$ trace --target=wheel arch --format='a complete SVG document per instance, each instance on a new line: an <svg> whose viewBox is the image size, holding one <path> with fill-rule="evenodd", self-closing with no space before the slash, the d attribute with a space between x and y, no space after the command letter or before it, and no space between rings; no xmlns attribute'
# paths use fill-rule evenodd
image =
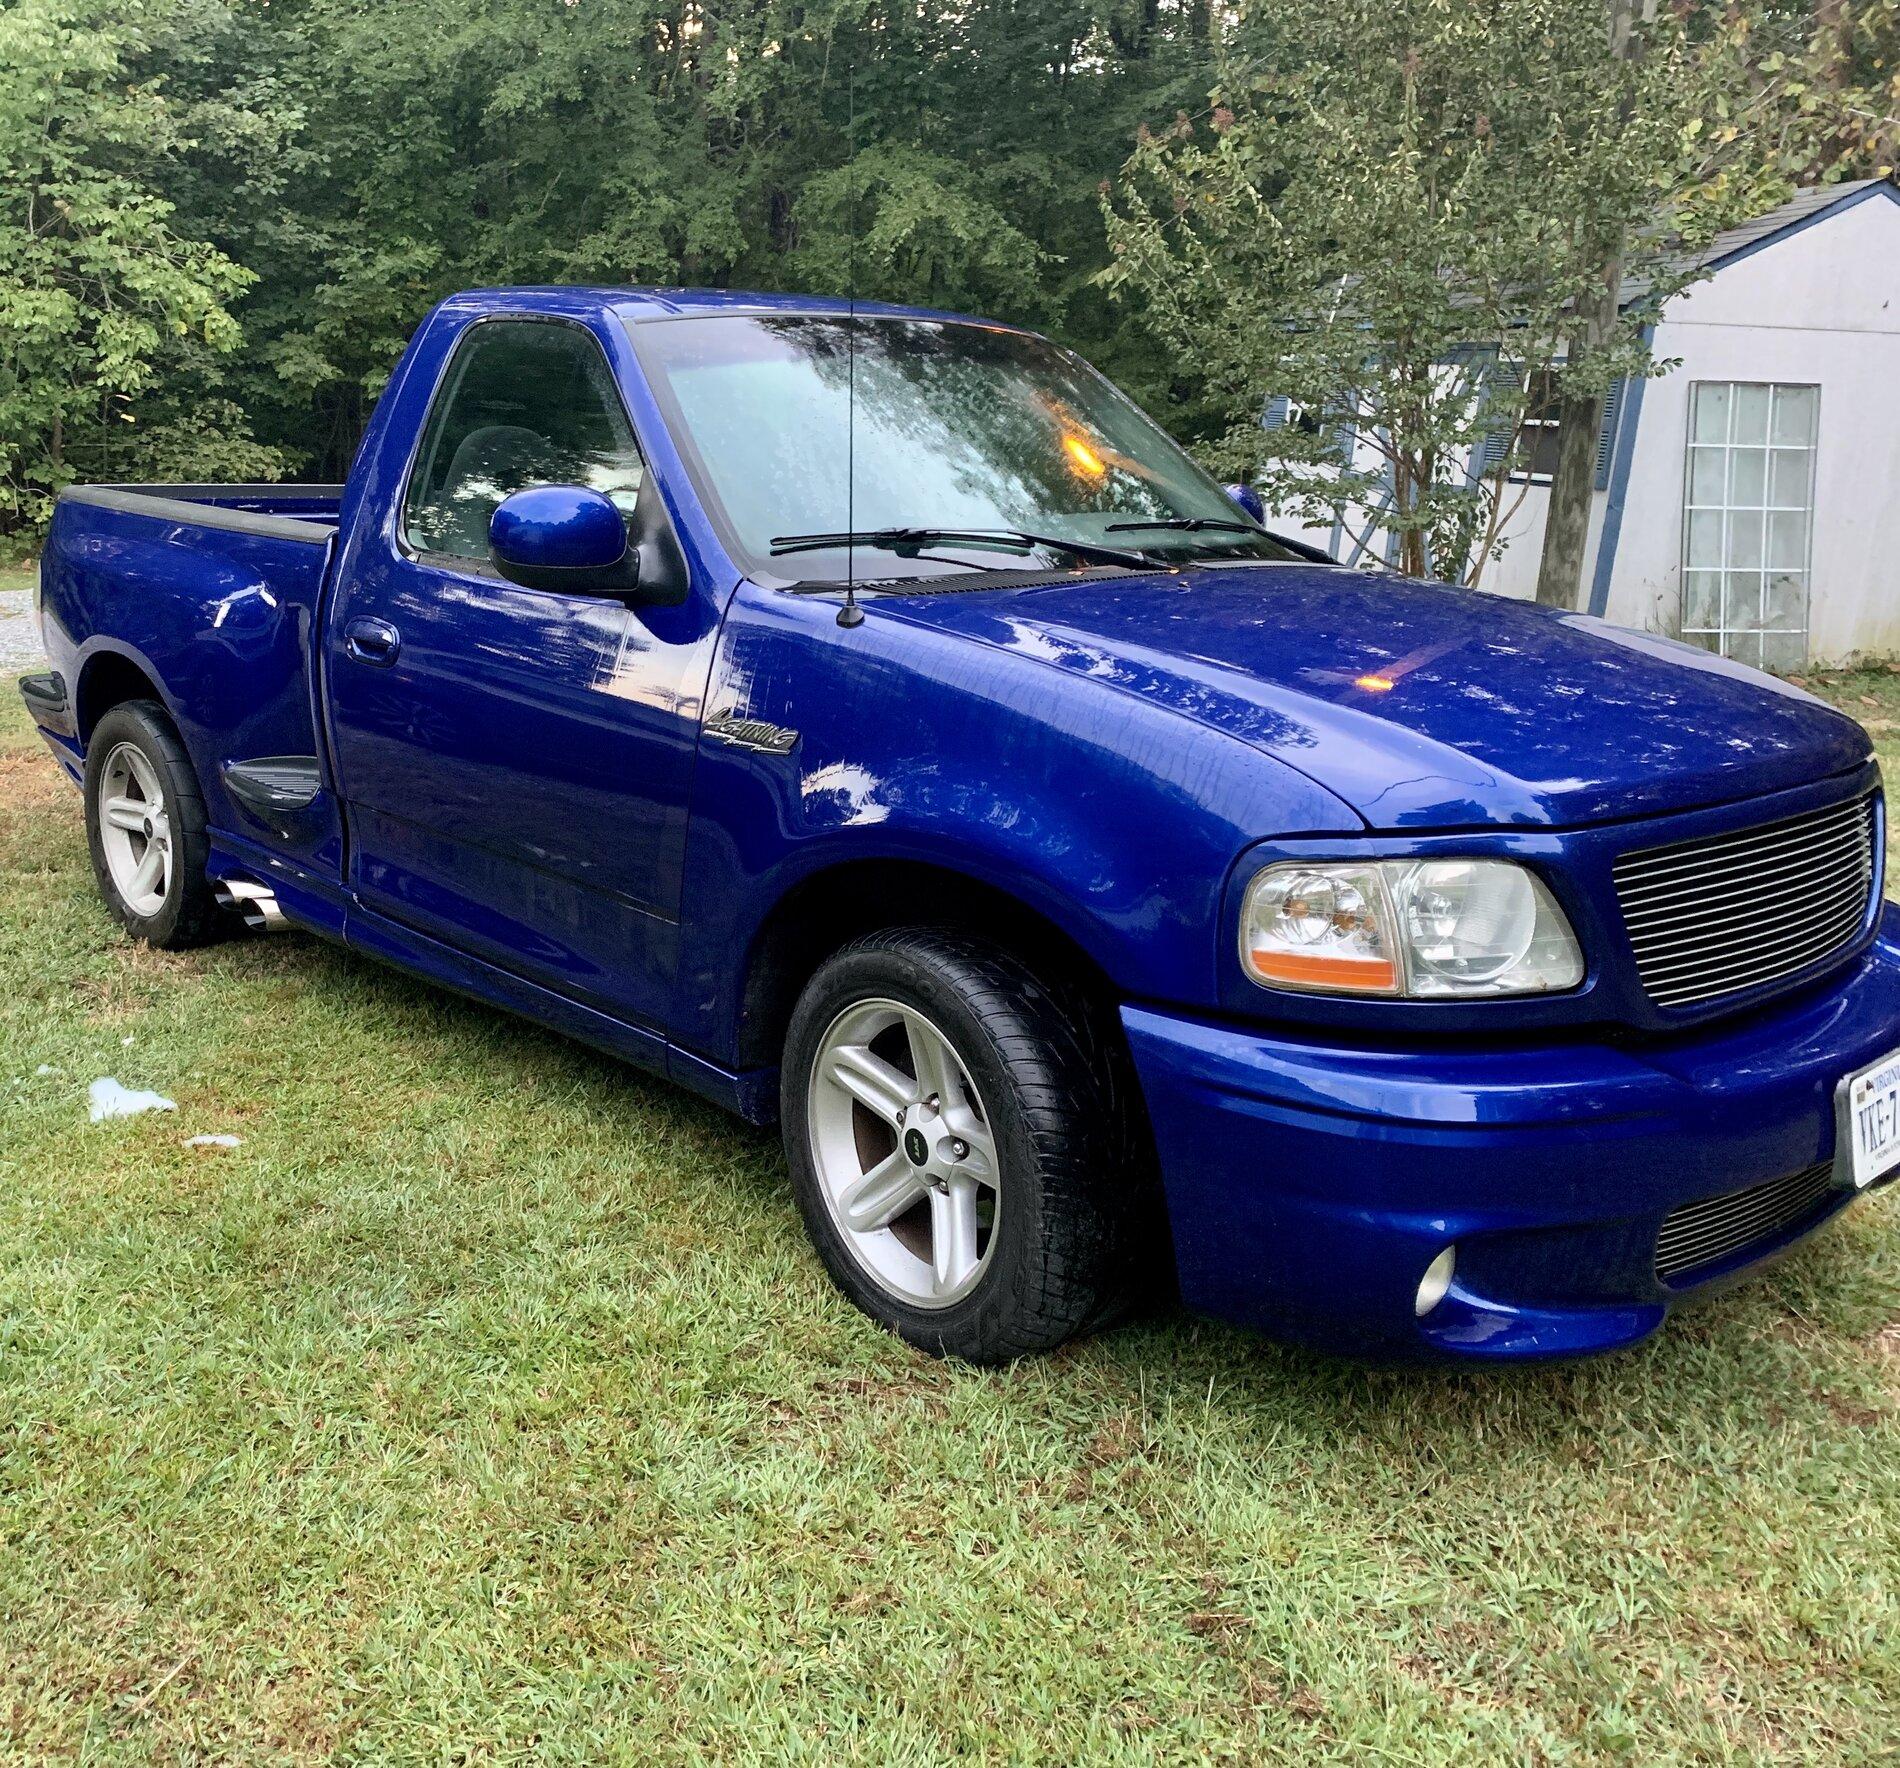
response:
<svg viewBox="0 0 1900 1768"><path fill-rule="evenodd" d="M173 713L151 667L132 652L104 646L94 649L80 666L74 688L74 718L80 745L89 746L93 730L108 711L127 701L149 699L164 707L169 719Z"/></svg>
<svg viewBox="0 0 1900 1768"><path fill-rule="evenodd" d="M1034 965L1080 987L1106 1009L1114 1005L1115 989L1103 962L1049 915L1007 889L946 864L911 858L860 857L835 861L798 879L772 904L749 942L744 961L738 1037L741 1068L776 1065L792 1010L807 981L828 956L856 937L900 925L946 925L991 938Z"/></svg>

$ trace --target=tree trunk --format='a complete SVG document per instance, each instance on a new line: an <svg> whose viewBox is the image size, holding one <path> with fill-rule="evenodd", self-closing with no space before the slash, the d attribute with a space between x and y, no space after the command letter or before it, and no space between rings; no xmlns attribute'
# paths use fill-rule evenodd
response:
<svg viewBox="0 0 1900 1768"><path fill-rule="evenodd" d="M1591 512L1597 445L1604 403L1600 396L1569 397L1559 401L1559 451L1548 499L1535 599L1545 605L1572 610L1578 607ZM1573 339L1573 349L1587 355L1607 344L1613 335L1619 308L1617 293L1621 279L1621 246L1604 268L1604 280L1592 294Z"/></svg>
<svg viewBox="0 0 1900 1768"><path fill-rule="evenodd" d="M1597 439L1602 416L1601 397L1565 397L1559 403L1559 456L1548 499L1536 595L1540 604L1573 610L1579 602L1590 519ZM1573 362L1602 348L1614 337L1625 256L1626 237L1620 225L1602 238L1599 277L1590 297L1581 306L1569 343ZM1640 6L1644 18L1653 17L1654 0L1608 0L1608 30L1611 61L1635 63L1642 56L1643 34L1635 27Z"/></svg>

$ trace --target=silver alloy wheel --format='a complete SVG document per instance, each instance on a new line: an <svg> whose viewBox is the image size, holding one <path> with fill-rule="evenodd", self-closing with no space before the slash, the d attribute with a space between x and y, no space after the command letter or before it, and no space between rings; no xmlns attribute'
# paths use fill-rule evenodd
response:
<svg viewBox="0 0 1900 1768"><path fill-rule="evenodd" d="M98 777L98 818L102 848L112 882L129 911L146 919L159 913L169 893L172 873L172 842L169 821L156 769L141 749L131 742L120 742L109 753Z"/></svg>
<svg viewBox="0 0 1900 1768"><path fill-rule="evenodd" d="M965 1064L947 1037L919 1011L892 1000L874 997L855 1003L837 1016L822 1037L808 1080L807 1112L812 1159L831 1217L858 1263L884 1291L910 1307L947 1308L971 1292L993 1255L1001 1206L999 1165L990 1121Z"/></svg>

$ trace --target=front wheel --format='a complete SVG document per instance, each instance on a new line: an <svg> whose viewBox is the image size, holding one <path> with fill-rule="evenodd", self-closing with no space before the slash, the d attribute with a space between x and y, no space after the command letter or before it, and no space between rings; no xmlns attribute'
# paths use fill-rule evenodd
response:
<svg viewBox="0 0 1900 1768"><path fill-rule="evenodd" d="M145 700L122 703L102 716L88 743L84 785L89 844L96 881L107 906L134 937L162 949L184 949L213 941L225 927L205 874L209 851L204 804L189 758L161 705Z"/></svg>
<svg viewBox="0 0 1900 1768"><path fill-rule="evenodd" d="M782 1123L795 1190L809 1234L836 1283L864 1312L926 1351L987 1364L1050 1348L1118 1312L1130 1293L1148 1195L1124 1053L1098 1024L1091 1004L1052 986L1005 949L949 929L900 929L868 935L837 952L812 978L793 1013L782 1072Z"/></svg>

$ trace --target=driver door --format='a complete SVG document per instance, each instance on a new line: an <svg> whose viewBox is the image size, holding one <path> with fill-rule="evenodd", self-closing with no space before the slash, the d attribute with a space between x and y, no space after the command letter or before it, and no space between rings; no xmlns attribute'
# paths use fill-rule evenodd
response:
<svg viewBox="0 0 1900 1768"><path fill-rule="evenodd" d="M586 484L631 513L646 481L643 459L602 344L580 323L506 317L477 320L461 336L435 393L396 524L362 548L336 599L326 640L336 765L352 831L351 882L362 907L613 1015L662 1030L674 965L689 778L709 628L695 597L676 608L633 608L620 599L526 589L507 582L489 564L487 527L495 506L514 491L536 484Z"/></svg>

